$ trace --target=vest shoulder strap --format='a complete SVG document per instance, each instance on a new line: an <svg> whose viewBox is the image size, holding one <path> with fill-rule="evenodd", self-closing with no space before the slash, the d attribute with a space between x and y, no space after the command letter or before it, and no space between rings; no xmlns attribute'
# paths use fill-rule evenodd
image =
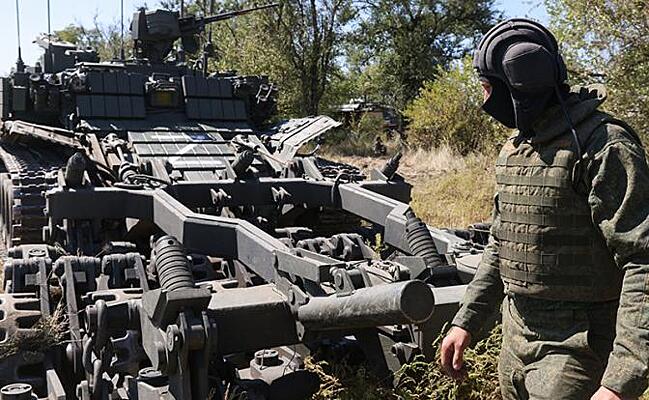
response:
<svg viewBox="0 0 649 400"><path fill-rule="evenodd" d="M590 141L594 132L603 125L608 124L618 126L628 133L627 137L638 145L642 147L641 141L634 129L625 122L607 113L599 111L597 111L590 116L575 127L581 144L584 148L588 147Z"/></svg>

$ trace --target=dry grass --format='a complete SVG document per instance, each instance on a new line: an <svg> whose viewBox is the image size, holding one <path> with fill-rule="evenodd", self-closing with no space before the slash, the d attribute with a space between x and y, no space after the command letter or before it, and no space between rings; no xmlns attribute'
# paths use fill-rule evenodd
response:
<svg viewBox="0 0 649 400"><path fill-rule="evenodd" d="M464 168L451 171L441 176L433 176L414 182L411 204L417 215L430 225L438 227L463 228L472 223L485 221L489 220L492 211L495 180L490 158L483 156L477 156L466 159Z"/></svg>
<svg viewBox="0 0 649 400"><path fill-rule="evenodd" d="M30 330L17 335L12 335L8 339L0 344L0 360L16 354L19 352L34 353L42 353L61 343L64 339L67 331L67 324L65 320L65 312L63 302L59 304L50 317L40 319Z"/></svg>
<svg viewBox="0 0 649 400"><path fill-rule="evenodd" d="M428 151L419 149L405 152L400 165L399 172L413 187L411 204L416 213L429 225L440 227L465 227L472 223L484 221L490 218L493 203L494 179L494 155L474 154L460 156L448 147L442 147ZM325 157L354 165L366 171L383 166L389 157L341 156L326 154Z"/></svg>
<svg viewBox="0 0 649 400"><path fill-rule="evenodd" d="M399 172L407 181L416 185L418 181L431 177L439 176L449 172L462 170L466 165L467 160L474 158L476 156L463 157L454 153L447 145L442 147L430 150L406 150L404 153L400 163ZM372 169L382 167L396 150L383 157L372 156L346 155L341 155L337 153L326 153L322 155L324 158L331 159L335 161L354 165L367 172Z"/></svg>

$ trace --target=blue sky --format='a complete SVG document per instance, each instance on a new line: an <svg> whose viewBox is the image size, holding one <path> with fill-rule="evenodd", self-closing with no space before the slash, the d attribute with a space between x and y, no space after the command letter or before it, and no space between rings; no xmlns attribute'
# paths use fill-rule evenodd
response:
<svg viewBox="0 0 649 400"><path fill-rule="evenodd" d="M120 18L120 0L51 0L51 11L52 30L60 29L71 23L79 23L89 26L93 24L93 19L96 15L102 23L109 23L118 22ZM31 42L41 33L47 33L47 0L20 0L21 16L21 34L23 58L27 64L32 65L41 53L40 49ZM8 73L15 62L17 57L17 48L15 6L15 0L0 0L0 13L3 17L4 24L0 24L0 74L4 75ZM497 9L503 10L508 17L521 16L528 16L547 23L548 18L541 0L496 0ZM128 33L128 23L133 12L147 1L143 0L124 0L126 33ZM149 0L148 5L152 6L156 4L157 0Z"/></svg>

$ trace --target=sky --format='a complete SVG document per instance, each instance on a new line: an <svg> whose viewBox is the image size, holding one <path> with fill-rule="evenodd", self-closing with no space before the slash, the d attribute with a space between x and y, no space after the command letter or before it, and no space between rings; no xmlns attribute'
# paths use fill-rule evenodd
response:
<svg viewBox="0 0 649 400"><path fill-rule="evenodd" d="M120 0L50 0L52 32L73 23L92 27L95 15L101 23L108 24L120 21ZM47 0L18 0L20 5L21 27L21 40L23 59L27 65L33 65L41 53L41 49L31 42L41 33L47 33ZM17 56L17 45L15 0L0 0L0 14L4 23L0 25L0 75L7 75L15 63ZM496 0L496 8L503 11L507 17L516 17L527 16L547 23L548 17L542 4L542 0ZM128 34L128 25L134 11L140 6L144 4L146 0L124 0L125 28L125 34ZM157 0L148 0L150 6L156 4Z"/></svg>

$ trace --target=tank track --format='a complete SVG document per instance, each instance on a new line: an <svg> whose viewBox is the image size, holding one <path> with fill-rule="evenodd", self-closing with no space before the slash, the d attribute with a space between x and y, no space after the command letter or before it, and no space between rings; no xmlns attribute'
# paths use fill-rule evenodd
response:
<svg viewBox="0 0 649 400"><path fill-rule="evenodd" d="M57 172L64 164L64 160L51 150L41 147L34 149L14 144L0 143L0 160L4 165L4 170L0 175L0 229L7 248L23 244L42 243L42 229L47 223L47 218L44 213L45 205L45 192L57 186Z"/></svg>
<svg viewBox="0 0 649 400"><path fill-rule="evenodd" d="M2 317L0 321L0 382L18 382L27 383L41 392L47 389L46 383L43 378L32 372L44 370L45 355L39 348L39 337L42 341L43 332L33 326L41 319L40 304L39 299L30 293L18 293L14 294L0 294L0 313Z"/></svg>

